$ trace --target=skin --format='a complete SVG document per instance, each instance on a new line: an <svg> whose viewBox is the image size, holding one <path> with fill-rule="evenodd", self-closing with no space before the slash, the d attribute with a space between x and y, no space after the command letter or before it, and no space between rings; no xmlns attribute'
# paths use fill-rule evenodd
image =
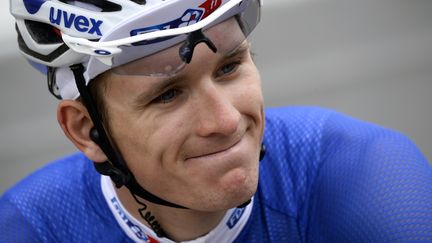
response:
<svg viewBox="0 0 432 243"><path fill-rule="evenodd" d="M259 73L251 57L248 45L244 41L240 53L232 57L213 52L204 44L200 44L196 47L192 61L179 74L169 78L158 78L146 76L131 76L119 75L109 71L103 74L102 79L106 84L105 102L109 119L108 123L110 134L137 180L147 190L164 199L189 208L190 209L175 209L146 202L148 208L157 219L170 238L176 241L190 240L206 234L219 223L227 209L238 206L252 197L256 190L258 179L258 160L264 125L263 102ZM92 123L86 110L80 102L66 99L60 103L58 109L58 120L67 137L90 159L96 162L105 162L106 157L97 145L88 136ZM117 189L118 196L128 211L143 223L148 224L138 214L139 206L126 188Z"/></svg>

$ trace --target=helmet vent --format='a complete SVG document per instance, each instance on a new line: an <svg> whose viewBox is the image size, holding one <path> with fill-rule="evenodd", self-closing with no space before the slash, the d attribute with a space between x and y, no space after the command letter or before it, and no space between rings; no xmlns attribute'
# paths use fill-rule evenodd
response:
<svg viewBox="0 0 432 243"><path fill-rule="evenodd" d="M15 25L17 32L17 38L19 47L22 52L44 62L51 62L69 50L69 47L65 44L64 43L54 51L47 55L43 55L29 48L23 38L17 25L18 24Z"/></svg>
<svg viewBox="0 0 432 243"><path fill-rule="evenodd" d="M29 20L25 20L25 24L33 40L34 40L39 44L49 44L62 43L62 37L57 34L52 26L41 22L38 22Z"/></svg>
<svg viewBox="0 0 432 243"><path fill-rule="evenodd" d="M121 5L105 0L60 0L61 2L72 5L80 7L88 10L100 12L114 12L119 11L122 9Z"/></svg>
<svg viewBox="0 0 432 243"><path fill-rule="evenodd" d="M146 0L131 0L131 1L141 5L145 5L146 4Z"/></svg>

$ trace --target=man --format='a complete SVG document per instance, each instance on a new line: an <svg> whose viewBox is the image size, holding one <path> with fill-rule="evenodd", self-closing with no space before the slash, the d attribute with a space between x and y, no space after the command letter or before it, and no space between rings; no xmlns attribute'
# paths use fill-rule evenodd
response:
<svg viewBox="0 0 432 243"><path fill-rule="evenodd" d="M426 160L412 143L400 134L329 111L316 108L286 108L267 110L264 115L259 74L253 62L247 37L259 21L262 2L257 0L196 1L192 0L150 1L129 0L93 1L11 0L11 10L16 18L20 49L33 65L40 68L46 66L49 87L53 94L62 99L57 110L58 120L65 134L81 152L61 159L36 172L5 193L0 200L0 241L11 242L124 242L161 242L184 241L209 242L384 241L432 241L432 171Z"/></svg>

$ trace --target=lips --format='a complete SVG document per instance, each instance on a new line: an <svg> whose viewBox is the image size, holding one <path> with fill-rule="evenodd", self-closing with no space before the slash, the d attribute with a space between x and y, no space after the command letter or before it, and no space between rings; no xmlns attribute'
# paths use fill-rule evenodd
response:
<svg viewBox="0 0 432 243"><path fill-rule="evenodd" d="M217 143L201 145L199 150L194 151L187 155L185 160L199 159L204 158L209 158L218 156L228 152L236 147L242 140L244 136L244 132L240 135L234 136L234 138L227 142L221 143Z"/></svg>
<svg viewBox="0 0 432 243"><path fill-rule="evenodd" d="M240 140L232 144L227 145L220 148L214 149L208 150L210 151L203 152L197 155L196 155L186 158L186 160L193 159L197 159L206 157L217 156L218 154L222 154L222 153L226 152L237 145L240 141Z"/></svg>

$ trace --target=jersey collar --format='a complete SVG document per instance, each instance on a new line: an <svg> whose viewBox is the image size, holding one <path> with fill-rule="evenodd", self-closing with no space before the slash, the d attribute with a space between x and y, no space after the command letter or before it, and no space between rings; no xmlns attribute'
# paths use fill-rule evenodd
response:
<svg viewBox="0 0 432 243"><path fill-rule="evenodd" d="M118 198L111 180L108 176L101 176L101 187L105 200L109 207L117 222L125 234L131 239L136 242L161 243L173 243L175 242L167 238L160 238L148 227L132 216L124 207ZM251 214L253 206L253 197L252 200L245 208L233 208L228 210L219 224L206 235L190 241L184 241L184 243L218 242L233 242L245 226Z"/></svg>

